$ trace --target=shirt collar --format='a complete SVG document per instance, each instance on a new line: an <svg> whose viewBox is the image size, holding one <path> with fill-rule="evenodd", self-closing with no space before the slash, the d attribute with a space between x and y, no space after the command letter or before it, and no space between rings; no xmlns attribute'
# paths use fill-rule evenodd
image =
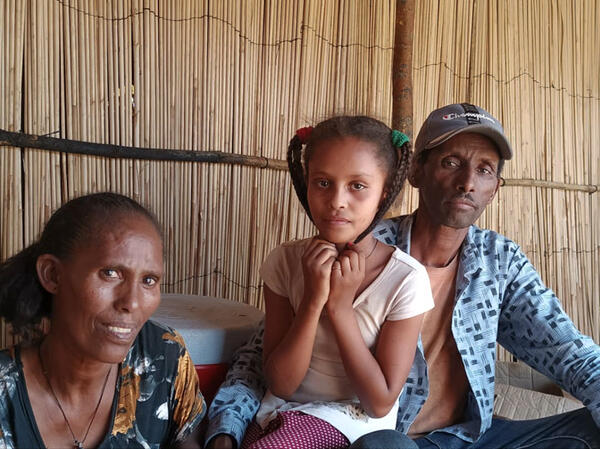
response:
<svg viewBox="0 0 600 449"><path fill-rule="evenodd" d="M460 250L460 258L457 276L456 291L456 302L460 298L462 293L466 290L471 281L479 278L482 272L487 270L487 266L484 260L480 245L478 245L475 238L475 234L481 231L475 225L471 225L464 240Z"/></svg>
<svg viewBox="0 0 600 449"><path fill-rule="evenodd" d="M397 241L397 246L405 253L410 255L411 233L412 227L416 211L411 214L398 218L398 226L397 230L398 234Z"/></svg>
<svg viewBox="0 0 600 449"><path fill-rule="evenodd" d="M463 281L457 284L457 292L460 293L458 289L461 289L459 285L463 286L476 275L477 271L481 271L485 265L480 247L475 240L475 234L481 230L476 226L472 224L469 228L464 240L459 251L459 265L457 278ZM415 210L412 214L401 217L397 219L398 224L397 233L398 231L397 246L406 253L410 254L411 237L412 227L416 212Z"/></svg>
<svg viewBox="0 0 600 449"><path fill-rule="evenodd" d="M470 265L465 273L474 271L479 266L481 266L483 259L479 246L475 242L475 233L480 230L475 225L471 225L460 248L460 259L463 264L466 263ZM410 254L411 237L412 227L416 213L416 209L412 214L401 217L398 220L398 231L397 246L403 251L408 254Z"/></svg>

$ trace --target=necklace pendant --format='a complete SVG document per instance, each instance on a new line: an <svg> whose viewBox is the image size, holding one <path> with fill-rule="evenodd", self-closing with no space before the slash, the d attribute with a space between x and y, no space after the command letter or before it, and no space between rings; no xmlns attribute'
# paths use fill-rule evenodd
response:
<svg viewBox="0 0 600 449"><path fill-rule="evenodd" d="M79 441L75 439L74 442L74 448L79 449L84 449L82 442Z"/></svg>

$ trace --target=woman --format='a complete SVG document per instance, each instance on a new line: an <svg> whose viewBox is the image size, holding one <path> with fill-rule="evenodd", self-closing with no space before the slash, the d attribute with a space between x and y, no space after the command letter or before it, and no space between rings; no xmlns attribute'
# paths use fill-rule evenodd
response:
<svg viewBox="0 0 600 449"><path fill-rule="evenodd" d="M106 448L140 447L199 447L198 425L205 413L205 404L199 390L194 368L180 336L171 329L148 320L160 302L160 282L163 272L162 239L160 229L154 217L138 203L119 194L99 193L70 200L52 215L38 241L0 265L0 315L13 326L13 331L24 338L24 343L0 353L0 447L17 448L33 447ZM48 318L49 330L44 335L39 331L42 318Z"/></svg>

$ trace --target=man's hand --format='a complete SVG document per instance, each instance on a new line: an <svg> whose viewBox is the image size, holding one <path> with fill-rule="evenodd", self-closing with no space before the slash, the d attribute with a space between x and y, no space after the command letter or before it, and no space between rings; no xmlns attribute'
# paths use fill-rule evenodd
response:
<svg viewBox="0 0 600 449"><path fill-rule="evenodd" d="M333 314L341 310L352 310L352 304L359 288L365 277L365 256L351 249L346 249L332 265L332 269L330 281L330 294L326 306L328 314Z"/></svg>
<svg viewBox="0 0 600 449"><path fill-rule="evenodd" d="M206 449L235 449L237 446L237 444L233 437L227 434L219 434L212 438L206 447Z"/></svg>
<svg viewBox="0 0 600 449"><path fill-rule="evenodd" d="M312 303L312 305L322 308L327 301L330 291L330 281L332 270L332 266L338 256L338 252L334 244L314 237L306 248L302 258L302 263L304 279L304 298Z"/></svg>

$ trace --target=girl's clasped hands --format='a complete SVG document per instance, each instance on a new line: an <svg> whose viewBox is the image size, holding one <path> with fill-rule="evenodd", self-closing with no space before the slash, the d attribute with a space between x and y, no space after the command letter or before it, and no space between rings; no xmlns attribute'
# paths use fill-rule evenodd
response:
<svg viewBox="0 0 600 449"><path fill-rule="evenodd" d="M305 299L312 302L316 307L325 307L328 314L337 313L345 309L351 312L353 302L358 290L365 278L365 262L366 256L361 252L354 249L352 243L348 243L340 253L334 244L318 237L313 238L302 257L302 264L304 277Z"/></svg>

